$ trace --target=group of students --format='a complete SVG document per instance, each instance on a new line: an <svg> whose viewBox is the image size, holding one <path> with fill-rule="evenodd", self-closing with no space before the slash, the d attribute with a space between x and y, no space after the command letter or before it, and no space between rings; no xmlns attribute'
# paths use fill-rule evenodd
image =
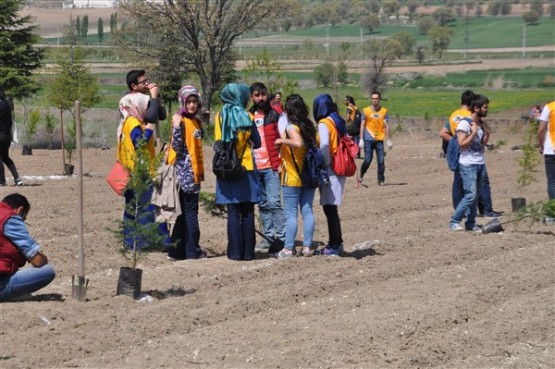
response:
<svg viewBox="0 0 555 369"><path fill-rule="evenodd" d="M266 86L259 82L249 86L232 82L223 88L220 95L223 105L214 122L214 137L217 142L233 142L245 172L240 178L230 180L216 177L216 203L227 207L227 258L234 260L252 260L255 256L255 249L266 249L276 244L282 249L272 253L277 259L285 259L296 255L295 246L298 212L300 208L303 229L301 255L310 256L315 253L328 256L337 256L343 253L343 240L338 207L342 202L347 177L336 175L331 166L331 161L337 150L340 136L347 134L345 121L338 112L337 105L328 94L317 95L312 104L313 121L310 115L310 108L299 94L290 94L282 106L279 97L271 102ZM171 259L193 259L206 257L206 253L200 246L200 231L198 219L200 185L205 176L202 149L203 127L197 115L201 108L200 95L195 87L186 84L178 93L180 109L172 118L171 146L164 164L173 166L180 187L179 197L182 214L178 217L169 238L177 245L167 250ZM161 117L158 87L149 82L144 71L132 71L128 76L129 93L119 101L122 121L118 130L118 147L138 148L139 141L144 140L154 159L154 125L144 118L148 114ZM322 152L329 176L329 185L319 187L321 205L327 220L329 238L326 247L317 251L311 249L315 224L313 205L316 189L303 186L300 175L308 148L312 143ZM118 158L125 166L132 167L133 159L121 154L132 150L118 150ZM260 231L255 226L255 204L259 207ZM127 190L124 195L127 203L133 200L133 191ZM262 236L262 241L256 244L256 232ZM126 212L125 217L135 216ZM253 104L248 111L249 100Z"/></svg>

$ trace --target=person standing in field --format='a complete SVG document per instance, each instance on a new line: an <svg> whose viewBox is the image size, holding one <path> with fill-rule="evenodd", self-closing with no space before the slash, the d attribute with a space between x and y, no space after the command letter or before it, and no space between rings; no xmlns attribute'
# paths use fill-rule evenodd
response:
<svg viewBox="0 0 555 369"><path fill-rule="evenodd" d="M254 205L259 202L258 176L254 159L253 150L260 147L260 137L257 129L246 111L246 107L250 98L250 89L244 84L230 83L223 88L220 95L221 99L224 104L221 111L215 116L215 138L216 142L226 143L235 142L235 149L238 157L245 170L244 175L237 179L225 179L217 178L216 185L216 204L227 205L227 234L228 238L227 257L231 260L253 260L255 256L255 228Z"/></svg>
<svg viewBox="0 0 555 369"><path fill-rule="evenodd" d="M15 186L19 186L23 185L23 181L20 178L15 164L9 155L9 149L13 138L12 135L12 127L13 123L12 108L8 100L3 87L0 85L0 186L7 186L5 175L4 165L7 166L13 177Z"/></svg>
<svg viewBox="0 0 555 369"><path fill-rule="evenodd" d="M331 165L332 159L336 153L339 145L339 137L346 135L346 125L344 119L339 115L336 105L329 94L321 94L314 99L313 106L313 114L317 123L319 139L319 147L322 152L326 164L329 177L329 186L320 186L320 205L322 205L327 220L328 230L328 244L318 253L325 256L341 256L344 250L342 235L341 223L338 212L338 206L342 204L342 200L346 181L346 177L337 175L334 171Z"/></svg>
<svg viewBox="0 0 555 369"><path fill-rule="evenodd" d="M309 109L301 96L297 94L292 94L286 98L285 111L289 122L282 137L276 140L276 144L281 147L281 180L285 211L285 239L284 248L275 255L278 259L286 259L294 256L295 241L298 227L298 209L300 208L303 224L302 255L307 257L312 255L311 249L315 224L313 209L313 202L316 189L304 187L300 175L304 164L308 143L316 143L316 129L313 122L309 118Z"/></svg>
<svg viewBox="0 0 555 369"><path fill-rule="evenodd" d="M380 104L381 100L381 94L377 91L371 92L371 106L365 107L363 111L360 131L359 148L364 150L365 154L365 158L361 167L358 182L361 183L365 174L369 168L373 159L373 153L376 152L378 165L377 170L377 181L379 186L384 185L385 177L385 159L384 140L386 140L387 146L391 150L393 146L389 133L389 124L388 126L389 115L388 110Z"/></svg>
<svg viewBox="0 0 555 369"><path fill-rule="evenodd" d="M197 116L201 106L199 92L194 86L186 85L178 91L178 98L180 105L180 110L172 117L172 130L171 145L168 152L167 163L173 165L180 185L179 196L180 206L182 213L178 216L171 236L173 241L177 243L176 246L168 248L168 256L175 260L204 258L208 255L200 246L200 230L198 218L199 206L199 195L202 181L204 181L204 166L202 144L203 133L202 124Z"/></svg>
<svg viewBox="0 0 555 369"><path fill-rule="evenodd" d="M261 231L265 237L256 245L256 249L266 249L270 248L269 238L283 244L285 237L285 219L283 207L281 201L281 188L279 170L281 160L276 142L279 137L278 124L280 113L270 106L266 85L257 81L250 86L250 95L253 105L249 111L252 120L257 128L261 141L261 146L253 151L258 175L259 189L259 203L258 203Z"/></svg>
<svg viewBox="0 0 555 369"><path fill-rule="evenodd" d="M545 105L539 118L540 123L538 131L538 140L540 153L544 156L545 168L547 179L547 188L549 200L551 201L555 199L555 100ZM555 222L555 214L549 214L548 218L546 218L546 221Z"/></svg>

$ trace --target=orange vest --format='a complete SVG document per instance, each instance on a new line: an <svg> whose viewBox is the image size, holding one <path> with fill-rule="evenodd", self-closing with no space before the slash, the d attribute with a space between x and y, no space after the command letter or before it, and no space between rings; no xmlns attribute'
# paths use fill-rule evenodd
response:
<svg viewBox="0 0 555 369"><path fill-rule="evenodd" d="M365 125L366 129L376 141L382 141L385 137L385 129L386 125L385 120L387 113L387 108L381 107L379 111L374 111L373 107L367 107L363 109L363 113L365 117Z"/></svg>
<svg viewBox="0 0 555 369"><path fill-rule="evenodd" d="M191 119L183 116L181 120L184 128L183 133L183 140L187 147L191 159L195 181L196 185L197 184L204 180L204 170L203 157L202 138L200 134L201 129L201 125L197 119ZM167 164L172 164L175 162L177 154L171 145L172 140L172 136L170 136L170 146L168 151Z"/></svg>

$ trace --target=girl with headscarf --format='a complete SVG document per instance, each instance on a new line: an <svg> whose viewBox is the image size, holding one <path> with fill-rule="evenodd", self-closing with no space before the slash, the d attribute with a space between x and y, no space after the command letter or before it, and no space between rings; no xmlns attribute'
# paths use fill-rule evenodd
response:
<svg viewBox="0 0 555 369"><path fill-rule="evenodd" d="M143 149L147 151L152 163L152 174L154 175L156 166L154 162L155 156L155 125L151 123L146 123L143 121L148 107L149 97L141 93L130 93L120 98L119 107L122 119L118 128L117 159L123 166L129 170L133 170L138 150L142 141L144 144ZM150 190L145 192L140 198L141 210L138 216L138 223L143 224L154 223L154 206L150 205L150 201L152 193L152 185ZM132 189L124 191L125 202L124 219L134 220L135 216L134 212L129 212L127 208L135 199L135 193ZM124 224L124 243L127 248L132 249L134 248L133 236L132 229Z"/></svg>
<svg viewBox="0 0 555 369"><path fill-rule="evenodd" d="M216 186L216 204L227 204L227 233L228 237L227 254L228 259L235 260L254 260L255 240L254 204L258 202L258 177L254 163L253 149L260 148L260 137L256 127L246 111L246 107L250 98L250 91L248 87L242 84L230 83L223 88L220 95L221 99L224 104L221 111L215 116L215 140L226 142L235 141L235 149L246 171L245 175L238 179L232 180L224 180L217 177Z"/></svg>
<svg viewBox="0 0 555 369"><path fill-rule="evenodd" d="M172 233L172 241L176 242L176 246L168 248L168 256L173 259L193 259L204 258L208 254L199 246L200 236L200 229L198 220L199 202L199 194L201 186L201 181L204 181L204 172L202 142L203 135L202 124L196 116L201 107L199 91L193 86L187 85L179 89L178 96L180 107L179 112L172 117L172 129L171 146L168 153L167 164L173 164L180 185L179 198L182 214L178 216Z"/></svg>
<svg viewBox="0 0 555 369"><path fill-rule="evenodd" d="M320 201L327 219L329 238L328 245L320 251L320 255L331 256L340 256L343 252L343 243L340 219L338 213L338 207L342 202L342 198L346 180L346 176L338 176L333 170L331 166L331 159L336 153L338 146L339 138L346 134L346 127L344 119L338 114L336 105L329 94L321 94L314 99L313 106L313 114L318 126L319 142L319 146L328 167L328 172L330 180L330 185L320 187Z"/></svg>
<svg viewBox="0 0 555 369"><path fill-rule="evenodd" d="M300 95L292 94L286 98L285 111L289 122L282 137L276 140L276 145L281 145L281 179L286 222L285 231L285 241L283 250L276 254L277 259L286 259L293 256L294 245L297 232L297 220L298 208L300 207L303 223L303 243L302 256L312 256L311 248L315 224L313 210L313 202L316 190L312 188L303 188L300 173L303 167L309 142L316 142L316 129L313 122L309 118L309 109Z"/></svg>

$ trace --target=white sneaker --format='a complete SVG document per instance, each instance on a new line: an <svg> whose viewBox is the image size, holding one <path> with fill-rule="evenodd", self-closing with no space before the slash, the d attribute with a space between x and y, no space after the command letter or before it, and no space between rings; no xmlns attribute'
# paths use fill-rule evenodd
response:
<svg viewBox="0 0 555 369"><path fill-rule="evenodd" d="M449 225L449 229L452 231L461 231L465 229L458 223L452 223Z"/></svg>

